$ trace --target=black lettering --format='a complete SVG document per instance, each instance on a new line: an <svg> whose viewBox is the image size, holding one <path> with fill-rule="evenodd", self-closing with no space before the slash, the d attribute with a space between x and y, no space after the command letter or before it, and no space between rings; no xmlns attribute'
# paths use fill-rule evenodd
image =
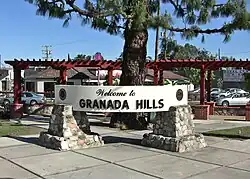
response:
<svg viewBox="0 0 250 179"><path fill-rule="evenodd" d="M100 100L99 103L99 108L102 109L106 109L106 100Z"/></svg>
<svg viewBox="0 0 250 179"><path fill-rule="evenodd" d="M104 92L104 90L100 89L99 88L96 92L97 96L103 96Z"/></svg>
<svg viewBox="0 0 250 179"><path fill-rule="evenodd" d="M109 100L107 103L107 109L114 109L113 103L112 100Z"/></svg>
<svg viewBox="0 0 250 179"><path fill-rule="evenodd" d="M114 107L115 109L119 109L121 106L121 101L117 100L115 100L114 103Z"/></svg>
<svg viewBox="0 0 250 179"><path fill-rule="evenodd" d="M111 88L109 91L104 93L104 96L111 96Z"/></svg>
<svg viewBox="0 0 250 179"><path fill-rule="evenodd" d="M121 109L125 109L123 108L128 109L129 109L129 106L127 100L125 100L124 99L123 104Z"/></svg>
<svg viewBox="0 0 250 179"><path fill-rule="evenodd" d="M91 103L93 102L89 99L87 99L86 102L86 108L92 108Z"/></svg>
<svg viewBox="0 0 250 179"><path fill-rule="evenodd" d="M85 106L85 100L84 99L80 99L79 104L81 108L84 108Z"/></svg>
<svg viewBox="0 0 250 179"><path fill-rule="evenodd" d="M143 108L146 109L147 107L147 100L143 100L144 103Z"/></svg>
<svg viewBox="0 0 250 179"><path fill-rule="evenodd" d="M109 91L105 91L102 89L98 89L96 92L97 96L126 96L127 94L127 92L113 92L111 88Z"/></svg>
<svg viewBox="0 0 250 179"><path fill-rule="evenodd" d="M164 99L160 99L158 102L159 106L160 109L164 107L164 102L163 104Z"/></svg>
<svg viewBox="0 0 250 179"><path fill-rule="evenodd" d="M143 107L143 100L136 100L136 109L142 109Z"/></svg>
<svg viewBox="0 0 250 179"><path fill-rule="evenodd" d="M155 98L153 101L153 109L157 109L158 107L156 105Z"/></svg>
<svg viewBox="0 0 250 179"><path fill-rule="evenodd" d="M94 99L92 108L95 108L100 109L99 106L99 105L97 100L95 100Z"/></svg>
<svg viewBox="0 0 250 179"><path fill-rule="evenodd" d="M145 109L152 109L152 107L150 105L150 100L147 100L147 108Z"/></svg>

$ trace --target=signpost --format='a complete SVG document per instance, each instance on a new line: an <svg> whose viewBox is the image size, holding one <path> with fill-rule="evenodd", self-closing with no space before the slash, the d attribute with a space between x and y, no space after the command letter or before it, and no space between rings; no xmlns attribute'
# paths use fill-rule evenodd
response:
<svg viewBox="0 0 250 179"><path fill-rule="evenodd" d="M182 85L178 85L172 86L173 85L159 86L89 86L67 85L55 85L55 104L68 104L73 106L73 110L77 111L100 112L149 112L168 111L171 106L188 105L188 94L186 86Z"/></svg>

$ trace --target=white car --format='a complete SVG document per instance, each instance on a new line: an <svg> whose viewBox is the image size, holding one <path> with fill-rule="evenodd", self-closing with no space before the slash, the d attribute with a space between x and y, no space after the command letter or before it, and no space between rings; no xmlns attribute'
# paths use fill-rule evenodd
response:
<svg viewBox="0 0 250 179"><path fill-rule="evenodd" d="M224 92L219 93L218 98L224 98L230 95L231 94L237 94L235 93L240 94L245 94L249 93L241 89L237 88L229 88L223 91Z"/></svg>
<svg viewBox="0 0 250 179"><path fill-rule="evenodd" d="M237 94L231 94L224 98L221 98L216 101L216 105L221 106L245 106L248 102L249 104L250 99L249 97L249 93L237 93L239 94L235 93Z"/></svg>

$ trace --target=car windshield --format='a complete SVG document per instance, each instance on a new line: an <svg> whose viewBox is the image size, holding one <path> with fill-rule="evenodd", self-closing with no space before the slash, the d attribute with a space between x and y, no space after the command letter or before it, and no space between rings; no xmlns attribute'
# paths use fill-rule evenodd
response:
<svg viewBox="0 0 250 179"><path fill-rule="evenodd" d="M24 94L28 97L38 97L40 96L36 93L32 92L25 92Z"/></svg>
<svg viewBox="0 0 250 179"><path fill-rule="evenodd" d="M40 95L36 93L31 92L32 95L36 97L39 97Z"/></svg>
<svg viewBox="0 0 250 179"><path fill-rule="evenodd" d="M225 97L230 98L235 95L233 94L229 94L229 95Z"/></svg>

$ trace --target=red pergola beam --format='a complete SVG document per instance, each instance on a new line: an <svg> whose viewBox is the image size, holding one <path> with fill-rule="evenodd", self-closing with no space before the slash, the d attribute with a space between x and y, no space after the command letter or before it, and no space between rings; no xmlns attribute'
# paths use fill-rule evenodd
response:
<svg viewBox="0 0 250 179"><path fill-rule="evenodd" d="M27 60L20 59L20 60L15 59L14 61L5 61L5 63L14 66L21 69L25 69L29 67L30 66L43 66L47 67L50 66L57 69L64 68L69 69L73 67L98 67L101 69L110 69L108 68L116 69L120 69L121 67L121 61L102 60L98 61L90 60L67 60L63 59L61 62L58 58L57 60L43 61L40 58L37 62L35 59L31 60L27 59ZM223 61L195 60L191 59L189 60L159 60L155 62L147 62L146 64L146 68L154 69L155 65L159 69L168 70L172 68L181 68L185 67L194 68L200 69L204 64L205 69L208 70L216 70L223 67L234 67L238 68L240 67L248 69L250 68L250 61L246 60L247 61L235 61L237 60L229 61Z"/></svg>
<svg viewBox="0 0 250 179"><path fill-rule="evenodd" d="M14 59L14 61L5 61L5 63L11 65L15 70L15 91L14 89L15 97L15 102L18 103L19 101L20 87L19 82L20 84L19 76L20 78L20 71L28 68L31 66L40 66L51 67L60 70L61 77L60 81L64 84L66 83L66 70L70 69L74 67L96 67L102 69L109 70L109 85L111 82L111 74L112 70L119 69L121 68L121 61L101 60L97 61L93 60L79 59L81 60L72 60L70 59L66 60L64 59L60 61L59 59L55 60L46 60L46 61L39 59L40 60L31 59L33 60L26 59L28 60L19 59L21 60ZM202 78L201 83L201 87L204 88L204 71L211 70L217 70L223 67L234 67L238 68L241 67L246 69L250 69L250 61L246 60L244 61L240 59L240 61L233 60L231 61L206 60L190 59L186 60L181 59L173 60L159 60L155 62L146 62L146 68L152 69L156 69L154 76L155 85L158 78L158 70L161 69L161 77L163 70L169 70L173 68L181 68L186 67L191 68L202 69L201 76ZM162 83L162 79L160 79L159 83ZM204 99L202 99L202 103L204 103ZM203 98L203 94L202 97Z"/></svg>

